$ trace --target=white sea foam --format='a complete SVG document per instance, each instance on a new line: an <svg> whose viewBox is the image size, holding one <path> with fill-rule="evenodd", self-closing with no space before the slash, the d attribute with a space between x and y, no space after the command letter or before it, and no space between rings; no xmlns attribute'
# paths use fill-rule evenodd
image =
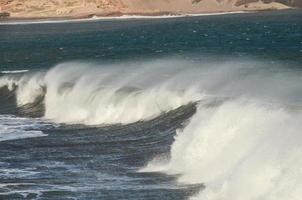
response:
<svg viewBox="0 0 302 200"><path fill-rule="evenodd" d="M0 86L7 85L10 90L16 88L16 99L19 106L34 102L38 96L45 95L44 103L45 107L45 118L61 123L79 123L91 125L98 124L131 123L142 120L147 120L155 117L164 112L177 108L190 102L199 100L202 96L195 92L193 88L186 90L183 89L190 83L175 83L173 80L182 69L176 66L176 61L156 61L152 63L145 63L141 66L142 63L127 63L124 65L119 65L109 66L105 65L97 67L95 64L71 63L61 64L45 73L39 73L27 74L21 77L9 76L5 76L0 79ZM164 64L165 68L161 68Z"/></svg>
<svg viewBox="0 0 302 200"><path fill-rule="evenodd" d="M159 115L163 112L174 109L189 102L193 99L191 92L181 92L171 90L168 84L145 85L151 78L160 75L156 72L153 72L147 69L124 70L118 67L117 69L106 69L98 70L98 69L74 65L68 66L64 65L58 66L47 73L45 77L45 81L47 86L47 92L45 98L45 104L46 110L45 117L59 122L72 123L99 124L126 123L149 119ZM157 78L159 82L163 81Z"/></svg>
<svg viewBox="0 0 302 200"><path fill-rule="evenodd" d="M24 73L30 71L28 70L5 70L0 72L3 74L11 74Z"/></svg>
<svg viewBox="0 0 302 200"><path fill-rule="evenodd" d="M249 200L259 199L272 200L281 200L285 199L294 200L298 200L302 194L302 185L301 181L302 175L302 135L299 133L302 128L302 112L299 110L292 111L282 107L277 107L265 105L258 102L251 102L247 100L233 100L216 107L207 107L200 105L198 111L189 124L184 130L179 130L172 146L171 155L171 160L165 164L160 164L155 161L151 162L143 171L149 171L160 170L170 174L182 174L178 181L188 183L205 183L206 189L191 199L201 199L210 200L227 199L238 200L242 199Z"/></svg>
<svg viewBox="0 0 302 200"><path fill-rule="evenodd" d="M271 102L278 100L282 103L296 104L301 96L301 89L297 84L300 80L299 76L294 73L285 74L267 72L261 69L263 62L241 61L227 61L222 63L216 62L204 63L186 62L175 59L162 59L149 62L132 62L120 64L113 64L65 63L58 65L46 72L32 73L21 76L8 75L0 78L0 87L7 85L10 90L16 88L17 105L21 106L33 102L38 97L44 94L45 118L62 123L79 123L92 125L97 124L131 123L142 120L147 120L186 104L207 98L236 97L243 95L247 97L256 98ZM291 86L291 90L286 89ZM277 83L280 87L276 88ZM293 94L297 97L292 98Z"/></svg>
<svg viewBox="0 0 302 200"><path fill-rule="evenodd" d="M301 133L302 127L301 90L299 72L281 71L277 68L271 71L264 70L266 66L259 70L255 68L247 73L246 69L241 73L234 72L230 69L219 78L217 72L212 84L216 83L215 90L221 95L231 97L219 103L210 105L200 102L198 106L198 110L184 129L178 131L171 149L171 159L156 158L140 171L147 172L159 171L169 174L180 174L179 183L204 183L206 188L191 199L210 200L289 200L299 200L302 195L302 137ZM294 102L298 105L288 105Z"/></svg>
<svg viewBox="0 0 302 200"><path fill-rule="evenodd" d="M11 115L0 115L0 141L13 140L28 138L39 137L48 136L40 130L44 127L50 126L52 124L41 121L41 120L36 119L32 119L16 117Z"/></svg>

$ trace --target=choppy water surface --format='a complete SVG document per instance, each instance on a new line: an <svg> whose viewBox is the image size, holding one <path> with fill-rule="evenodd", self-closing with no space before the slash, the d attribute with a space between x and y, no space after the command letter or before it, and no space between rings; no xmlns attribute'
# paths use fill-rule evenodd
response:
<svg viewBox="0 0 302 200"><path fill-rule="evenodd" d="M205 16L169 19L152 19L110 20L72 23L0 25L0 199L176 199L277 200L281 199L296 200L302 196L302 148L302 85L302 11L289 11L237 14L218 16Z"/></svg>

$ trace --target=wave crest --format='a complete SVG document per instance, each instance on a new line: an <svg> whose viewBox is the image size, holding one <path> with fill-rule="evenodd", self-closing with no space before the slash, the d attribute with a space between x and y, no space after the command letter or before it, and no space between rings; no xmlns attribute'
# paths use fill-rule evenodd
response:
<svg viewBox="0 0 302 200"><path fill-rule="evenodd" d="M124 70L121 65L108 68L97 68L96 66L79 63L65 63L57 66L46 72L41 72L28 74L21 76L6 76L1 78L1 86L7 86L10 90L15 92L17 104L20 107L25 105L34 104L39 99L43 98L43 102L45 109L44 117L59 123L69 123L73 124L78 123L89 125L122 123L122 124L151 119L165 112L172 110L201 98L201 96L192 89L188 90L176 89L173 84L168 81L170 74L176 74L177 70L155 71L143 67L142 69L135 68ZM151 84L156 78L158 82Z"/></svg>
<svg viewBox="0 0 302 200"><path fill-rule="evenodd" d="M149 171L160 170L170 174L181 174L179 181L185 183L204 183L207 187L192 199L216 200L220 199L247 200L259 199L274 200L289 199L294 200L300 198L302 194L301 185L302 172L301 171L302 161L301 157L302 147L302 135L299 133L302 128L302 114L301 110L294 110L284 107L274 106L252 101L239 99L225 102L219 106L207 107L200 103L197 113L193 117L189 124L183 130L179 130L172 146L170 162L164 164L158 163L156 160L150 163L143 171Z"/></svg>

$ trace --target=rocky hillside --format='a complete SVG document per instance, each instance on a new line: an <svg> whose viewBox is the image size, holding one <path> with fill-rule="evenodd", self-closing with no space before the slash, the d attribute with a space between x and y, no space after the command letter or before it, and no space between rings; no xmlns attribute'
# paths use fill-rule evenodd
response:
<svg viewBox="0 0 302 200"><path fill-rule="evenodd" d="M224 12L231 11L252 10L281 9L289 8L287 6L301 6L302 0L0 0L0 12L4 13L9 13L11 17L53 17L68 16L77 17L93 15L103 16L129 14L141 14L152 15L168 13L192 13L215 12Z"/></svg>

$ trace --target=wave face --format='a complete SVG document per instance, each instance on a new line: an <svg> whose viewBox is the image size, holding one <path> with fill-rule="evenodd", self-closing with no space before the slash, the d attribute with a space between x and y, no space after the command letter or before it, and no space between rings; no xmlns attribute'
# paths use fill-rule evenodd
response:
<svg viewBox="0 0 302 200"><path fill-rule="evenodd" d="M285 199L299 199L302 194L302 188L301 181L302 175L301 171L302 163L301 155L302 149L302 143L300 131L302 127L302 114L301 110L288 110L287 108L264 105L258 102L252 102L240 99L226 102L216 107L207 107L200 105L197 113L192 119L188 126L183 130L179 130L172 146L171 155L171 159L168 164L158 166L155 161L148 166L149 170L159 169L171 174L183 174L178 181L186 183L205 183L206 189L197 196L191 199L207 199L211 200L226 199L238 200L243 199L249 200L256 199L278 200Z"/></svg>
<svg viewBox="0 0 302 200"><path fill-rule="evenodd" d="M218 74L216 70L210 72L213 86L210 91L215 91L215 96L220 95L226 97L222 101L214 103L212 99L199 102L197 112L184 129L179 129L172 145L170 158L168 161L158 156L144 168L139 171L144 172L160 171L169 174L179 174L179 183L194 184L201 183L205 184L205 189L191 199L214 200L228 199L237 200L252 200L256 199L275 200L281 200L285 199L296 200L302 196L301 172L302 162L301 156L302 148L301 132L302 126L301 88L299 83L301 79L299 70L295 72L275 70L258 70L252 66L253 70L239 68L240 73L229 70L218 68ZM224 75L220 79L218 75Z"/></svg>

